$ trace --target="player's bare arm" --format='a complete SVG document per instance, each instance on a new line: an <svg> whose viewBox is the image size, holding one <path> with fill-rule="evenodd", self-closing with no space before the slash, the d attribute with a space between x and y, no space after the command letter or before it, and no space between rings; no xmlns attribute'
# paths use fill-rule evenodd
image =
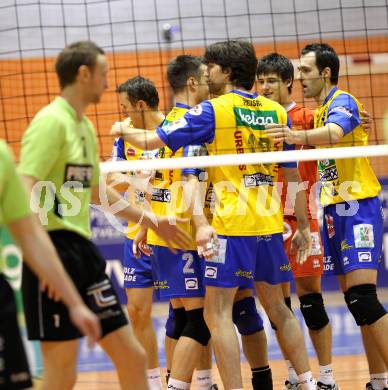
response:
<svg viewBox="0 0 388 390"><path fill-rule="evenodd" d="M304 189L296 191L295 205L294 209L298 227L296 232L292 239L291 248L292 251L297 250L297 259L298 263L302 263L306 261L311 251L311 244L312 246L308 214L306 196ZM301 180L299 172L297 168L284 168L283 169L285 179L289 184L291 182L300 184Z"/></svg>
<svg viewBox="0 0 388 390"><path fill-rule="evenodd" d="M340 139L344 136L344 131L340 126L334 123L330 123L324 126L315 129L305 130L291 130L288 126L280 124L274 124L266 125L266 129L265 132L267 136L275 141L279 142L283 141L289 144L307 145L316 146L314 145L330 144L332 145L338 143Z"/></svg>
<svg viewBox="0 0 388 390"><path fill-rule="evenodd" d="M218 241L215 229L209 224L207 219L203 212L204 208L204 197L201 191L200 183L196 175L183 175L183 179L185 183L184 193L185 199L188 205L188 209L192 217L192 220L196 229L196 239L198 254L206 259L210 259L217 254Z"/></svg>
<svg viewBox="0 0 388 390"><path fill-rule="evenodd" d="M94 186L92 189L92 200L96 205L100 205L105 210L111 213L113 212L117 217L127 220L138 222L145 227L153 229L167 244L169 247L190 245L191 240L189 235L176 225L173 225L168 217L162 217L154 215L152 212L140 209L131 205L116 191L100 183L100 186ZM183 223L187 220L180 218L176 218L176 223Z"/></svg>
<svg viewBox="0 0 388 390"><path fill-rule="evenodd" d="M116 122L111 129L110 134L114 136L120 136L126 141L138 148L145 150L151 150L160 148L166 145L164 143L156 133L148 130L134 128L127 126L122 122Z"/></svg>

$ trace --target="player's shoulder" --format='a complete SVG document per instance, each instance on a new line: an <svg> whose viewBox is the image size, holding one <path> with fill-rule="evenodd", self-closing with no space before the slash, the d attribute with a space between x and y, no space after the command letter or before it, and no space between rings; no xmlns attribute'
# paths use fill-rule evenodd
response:
<svg viewBox="0 0 388 390"><path fill-rule="evenodd" d="M269 109L272 110L276 110L281 112L286 113L286 111L282 105L275 101L267 98L265 96L259 95L256 98L257 101L261 103L260 109L265 110Z"/></svg>

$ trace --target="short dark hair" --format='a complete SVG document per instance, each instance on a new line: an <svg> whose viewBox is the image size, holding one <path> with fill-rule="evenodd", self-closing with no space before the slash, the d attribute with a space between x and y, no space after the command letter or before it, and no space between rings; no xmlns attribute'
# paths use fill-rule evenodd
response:
<svg viewBox="0 0 388 390"><path fill-rule="evenodd" d="M92 41L78 41L67 46L61 51L56 60L55 67L61 89L65 88L67 85L71 85L76 79L80 66L85 65L92 69L95 67L98 55L105 55L104 51Z"/></svg>
<svg viewBox="0 0 388 390"><path fill-rule="evenodd" d="M262 57L258 62L257 76L262 75L266 75L272 73L278 74L283 82L291 79L291 85L287 88L290 94L292 90L292 86L294 78L294 68L292 62L286 57L280 54L276 53L272 53Z"/></svg>
<svg viewBox="0 0 388 390"><path fill-rule="evenodd" d="M192 77L199 81L201 76L200 68L204 61L199 57L188 55L178 55L168 64L167 69L167 78L169 83L171 87L175 93L181 91L186 86L187 78Z"/></svg>
<svg viewBox="0 0 388 390"><path fill-rule="evenodd" d="M255 80L257 67L257 60L254 48L252 44L246 41L228 40L230 41L217 42L207 47L204 56L205 63L214 63L220 66L222 70L231 69L230 81L237 87L242 87L247 90L252 89Z"/></svg>
<svg viewBox="0 0 388 390"><path fill-rule="evenodd" d="M338 56L334 49L329 45L324 43L314 43L305 46L301 52L302 55L306 55L310 52L314 52L316 57L316 64L318 69L321 74L323 69L327 67L331 69L331 73L330 82L334 85L338 84L339 67L340 65Z"/></svg>
<svg viewBox="0 0 388 390"><path fill-rule="evenodd" d="M140 76L136 76L126 81L120 85L116 88L116 92L119 93L126 92L128 99L132 104L136 104L137 101L142 100L147 103L148 106L153 109L157 109L159 104L159 97L158 92L155 86L151 80L145 78Z"/></svg>

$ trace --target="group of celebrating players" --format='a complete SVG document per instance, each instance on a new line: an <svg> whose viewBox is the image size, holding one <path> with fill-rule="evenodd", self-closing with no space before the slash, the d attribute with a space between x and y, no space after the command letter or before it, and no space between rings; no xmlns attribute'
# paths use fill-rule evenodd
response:
<svg viewBox="0 0 388 390"><path fill-rule="evenodd" d="M322 271L337 275L347 305L362 333L371 379L365 388L377 390L387 389L388 346L383 342L388 326L388 317L376 294L377 269L382 247L383 215L378 196L380 185L366 157L302 163L239 164L239 155L246 153L288 150L300 148L366 145L368 140L362 105L355 97L338 88L339 58L328 44L308 44L301 52L299 74L305 98L314 98L318 106L315 111L302 107L291 99L295 68L286 57L274 52L257 60L254 48L249 42L232 40L208 45L202 58L181 54L169 63L166 76L174 93L175 105L165 118L158 106L158 92L150 80L134 76L116 89L126 119L113 125L110 133L115 136L112 159L167 158L236 153L236 165L195 169L146 171L109 175L107 185L99 179L98 157L93 126L83 113L89 104L98 102L107 85L108 66L104 52L92 42L78 42L67 47L58 56L56 67L62 95L36 115L23 137L19 169L29 193L42 189L41 183L52 183L37 195L43 203L50 195L54 204L43 221L51 242L25 206L18 215L0 215L23 244L21 223L34 223L35 229L45 237L46 261L59 265L55 250L79 293L61 270L49 273L31 255L28 266L24 266L22 287L29 338L40 340L44 364L43 389L71 389L76 380L76 358L79 338L83 332L98 341L115 363L122 389L162 389L156 339L151 319L153 289L171 304L166 325L167 388L178 390L189 389L194 371L199 389L216 389L211 376L212 350L225 389L243 389L239 344L235 328L240 333L244 352L252 371L253 389L273 390L272 375L268 360L266 334L253 297L255 292L275 331L288 367L289 376L284 389L317 390L338 390L332 370L331 328L321 292ZM133 334L105 271L105 262L90 240L88 209L90 203L100 204L109 211L115 203L116 215L130 221L124 248L124 279ZM313 378L300 326L291 309L290 281L294 278L302 313L318 358L320 369L318 381ZM29 373L25 364L0 370L0 379L23 388L17 372ZM315 204L317 175L320 179L320 201L323 206L323 224L321 237ZM19 178L15 175L21 199L12 198L7 201L25 205L26 201ZM1 210L7 210L4 186L0 187ZM79 206L77 214L69 206L69 192ZM57 283L52 278L60 272L68 286ZM38 249L21 245L26 257ZM80 309L81 315L74 319L72 304ZM117 193L126 182L126 199ZM68 300L66 289L72 291L72 302ZM257 78L258 94L252 92ZM10 158L2 144L4 158Z"/></svg>

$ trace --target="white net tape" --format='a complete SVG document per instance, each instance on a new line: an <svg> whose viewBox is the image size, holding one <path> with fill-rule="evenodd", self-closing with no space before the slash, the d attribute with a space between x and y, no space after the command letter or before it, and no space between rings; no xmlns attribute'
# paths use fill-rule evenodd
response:
<svg viewBox="0 0 388 390"><path fill-rule="evenodd" d="M293 151L237 154L227 154L207 156L190 157L146 160L124 161L109 161L101 163L101 173L120 172L124 172L138 170L148 170L165 169L202 168L218 166L227 166L245 164L252 164L281 163L297 161L307 161L363 157L369 157L388 156L388 145L372 145L368 146L347 147L297 150Z"/></svg>

